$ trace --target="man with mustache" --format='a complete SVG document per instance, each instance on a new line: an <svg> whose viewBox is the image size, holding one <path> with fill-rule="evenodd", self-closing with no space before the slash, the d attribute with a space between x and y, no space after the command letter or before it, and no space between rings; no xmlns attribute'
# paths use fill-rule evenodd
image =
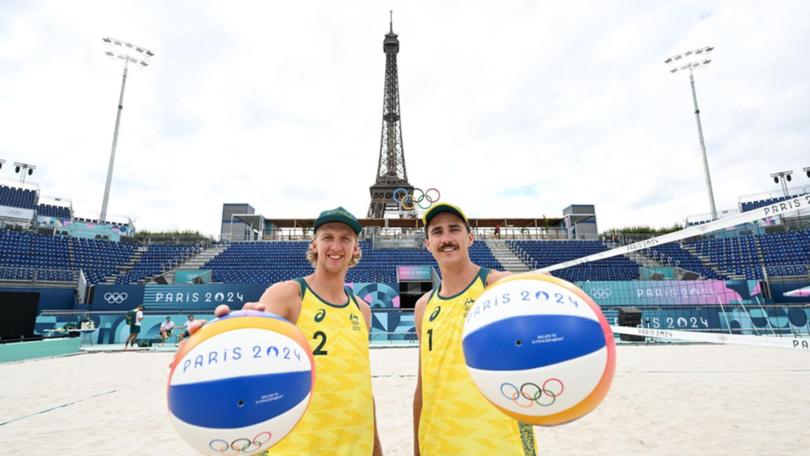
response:
<svg viewBox="0 0 810 456"><path fill-rule="evenodd" d="M445 203L437 203L429 208L423 216L426 237L424 244L438 263L442 279L440 285L420 298L415 307L416 332L419 338L419 373L414 399L414 454L418 456L468 455L497 456L536 455L536 444L532 426L517 421L502 413L486 400L476 387L467 370L462 349L462 331L467 312L486 286L512 273L492 270L475 265L470 259L469 250L474 241L467 218L459 207Z"/></svg>

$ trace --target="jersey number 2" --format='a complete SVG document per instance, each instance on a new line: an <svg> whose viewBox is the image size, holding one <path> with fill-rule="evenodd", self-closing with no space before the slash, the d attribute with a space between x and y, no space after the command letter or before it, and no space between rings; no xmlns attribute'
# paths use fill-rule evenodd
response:
<svg viewBox="0 0 810 456"><path fill-rule="evenodd" d="M326 334L322 331L316 331L313 335L313 339L321 339L312 354L316 356L321 355L327 355L329 351L323 349L326 343L327 338Z"/></svg>

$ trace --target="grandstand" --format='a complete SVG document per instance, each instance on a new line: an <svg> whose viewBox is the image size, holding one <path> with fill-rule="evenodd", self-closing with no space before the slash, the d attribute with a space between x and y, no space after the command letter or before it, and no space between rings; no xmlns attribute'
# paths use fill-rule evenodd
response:
<svg viewBox="0 0 810 456"><path fill-rule="evenodd" d="M107 279L116 283L136 283L146 278L150 278L176 266L182 261L200 250L200 245L162 245L156 244L140 247L130 244L107 241L47 235L24 231L0 230L0 264L2 280L13 282L28 282L36 280L40 282L76 282L78 269L84 273L89 284L99 283Z"/></svg>
<svg viewBox="0 0 810 456"><path fill-rule="evenodd" d="M312 234L312 220L267 219L260 215L240 214L238 219L223 221L223 230L238 239L244 233L259 240L220 242L154 237L139 241L133 237L134 227L127 223L99 223L94 217L78 217L66 200L47 201L39 196L38 188L29 184L25 187L0 186L2 201L11 207L0 218L0 255L0 287L23 287L44 294L44 309L120 311L138 302L147 302L160 312L190 309L203 311L220 302L234 306L257 299L269 284L310 274L313 270L305 256ZM635 305L644 307L644 324L651 326L703 321L702 329L748 330L752 327L777 332L772 323L742 309L748 320L739 316L733 303L756 306L759 313L766 314L765 304L788 316L792 330L808 323L802 307L777 308L790 292L810 284L810 230L802 217L773 219L660 245L653 243L646 249L553 271L553 275L577 283L601 305L606 316L614 321L620 308ZM349 271L346 279L365 299L374 300L376 330L386 335L372 335L373 340L412 340L412 317L391 308L410 309L418 296L431 288L440 272L430 253L421 246L424 234L415 219L362 219L365 229L361 236L362 261ZM471 260L484 267L522 271L538 269L610 250L621 244L643 240L611 236L596 239L570 215L562 218L520 219L470 219L477 240L470 249ZM112 342L116 340L117 316L97 320L107 328L96 337ZM48 317L37 324L41 331L57 320ZM596 226L593 207L588 206L588 223ZM184 269L182 284L171 284L180 269ZM191 277L206 277L204 285L191 284ZM767 198L750 202L764 205L779 201ZM67 292L50 298L47 288ZM678 295L680 301L660 301ZM237 229L236 221L250 228ZM666 308L676 302L684 305Z"/></svg>
<svg viewBox="0 0 810 456"><path fill-rule="evenodd" d="M713 265L717 270L726 272L729 277L762 280L766 274L770 276L806 276L808 272L807 267L810 263L810 231L799 231L757 235L744 235L728 238L713 238L701 239L685 245L687 248L703 257L706 264Z"/></svg>
<svg viewBox="0 0 810 456"><path fill-rule="evenodd" d="M36 203L38 196L38 192L32 189L13 187L1 184L0 185L0 206L4 206L28 209L33 209L36 207Z"/></svg>
<svg viewBox="0 0 810 456"><path fill-rule="evenodd" d="M269 284L310 274L314 270L306 259L306 253L309 241L260 241L258 242L238 242L233 244L215 258L203 265L201 269L209 269L213 271L214 282L235 283L250 283ZM347 282L360 282L397 283L396 267L400 265L430 265L436 267L435 261L427 250L415 248L375 248L371 240L362 240L361 247L363 258L359 265L349 270ZM470 251L472 260L485 267L500 269L501 265L494 257L485 243L475 243Z"/></svg>
<svg viewBox="0 0 810 456"><path fill-rule="evenodd" d="M562 240L558 241L532 240L516 240L506 242L519 257L525 261L531 269L537 269L566 261L609 250L606 245L598 241L580 240ZM552 273L554 275L570 281L599 280L633 280L638 278L639 264L624 256L620 256L568 268Z"/></svg>

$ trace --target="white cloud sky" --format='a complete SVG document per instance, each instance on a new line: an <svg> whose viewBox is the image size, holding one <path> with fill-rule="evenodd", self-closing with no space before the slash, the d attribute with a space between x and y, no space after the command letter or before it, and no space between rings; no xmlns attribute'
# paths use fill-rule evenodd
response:
<svg viewBox="0 0 810 456"><path fill-rule="evenodd" d="M88 214L100 211L121 78L121 64L103 55L102 36L112 36L155 50L151 67L129 71L108 213L133 217L139 229L192 229L218 235L222 203L247 202L269 218L314 217L322 209L339 205L365 217L379 152L384 70L383 38L388 28L388 9L394 9L394 28L400 37L399 73L405 155L411 185L440 188L443 199L459 204L475 217L554 217L570 203L595 203L601 229L637 224L672 225L687 216L709 211L687 74L670 75L663 59L671 55L706 45L716 46L714 62L695 77L718 210L736 207L741 195L778 190L768 174L810 166L810 69L805 48L810 39L810 2L643 2L340 1L276 2L53 1L41 2L0 2L0 158L38 165L33 180L44 195L71 199L76 212ZM0 177L14 179L13 171L3 166ZM810 184L800 172L796 184Z"/></svg>

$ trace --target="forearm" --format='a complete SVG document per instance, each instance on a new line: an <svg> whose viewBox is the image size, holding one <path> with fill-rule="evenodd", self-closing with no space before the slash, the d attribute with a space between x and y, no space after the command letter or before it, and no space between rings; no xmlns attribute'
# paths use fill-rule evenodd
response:
<svg viewBox="0 0 810 456"><path fill-rule="evenodd" d="M379 438L378 429L378 423L376 413L376 403L374 403L374 433L373 456L383 456L381 445Z"/></svg>
<svg viewBox="0 0 810 456"><path fill-rule="evenodd" d="M413 407L413 440L414 456L420 456L419 443L419 423L421 415L422 404L421 391L417 390L414 396Z"/></svg>

